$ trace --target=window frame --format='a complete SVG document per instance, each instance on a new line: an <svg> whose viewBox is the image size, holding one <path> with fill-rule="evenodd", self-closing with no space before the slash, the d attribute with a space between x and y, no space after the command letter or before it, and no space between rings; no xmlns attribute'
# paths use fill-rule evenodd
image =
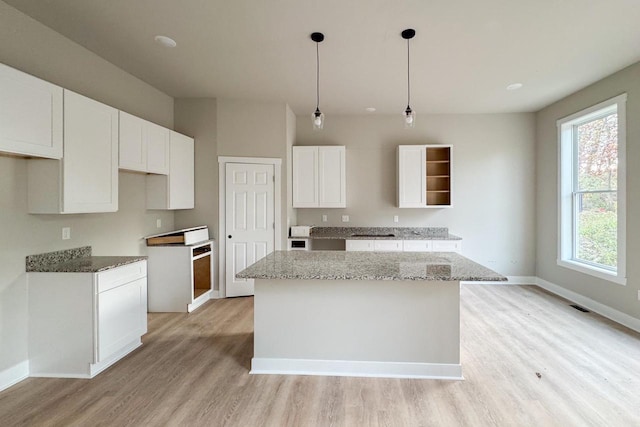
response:
<svg viewBox="0 0 640 427"><path fill-rule="evenodd" d="M558 248L557 265L612 282L626 286L626 106L627 94L624 93L558 120L557 119L558 140ZM577 188L576 159L575 153L576 145L576 135L574 131L576 126L600 118L609 114L615 110L618 114L618 164L617 187L617 270L612 270L590 262L576 259L576 229L575 212L576 194L583 193Z"/></svg>

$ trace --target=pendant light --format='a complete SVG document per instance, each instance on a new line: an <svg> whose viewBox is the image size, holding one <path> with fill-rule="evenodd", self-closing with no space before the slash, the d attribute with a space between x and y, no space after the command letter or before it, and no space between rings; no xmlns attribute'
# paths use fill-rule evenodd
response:
<svg viewBox="0 0 640 427"><path fill-rule="evenodd" d="M323 128L324 120L324 115L319 109L319 43L324 40L324 34L317 32L311 33L311 38L316 44L316 65L317 63L316 72L316 92L317 98L316 109L312 116L313 130L320 130Z"/></svg>
<svg viewBox="0 0 640 427"><path fill-rule="evenodd" d="M405 29L401 34L403 39L407 39L407 106L403 114L404 118L405 128L413 128L415 125L415 111L412 110L410 106L410 46L409 42L415 35L415 29Z"/></svg>

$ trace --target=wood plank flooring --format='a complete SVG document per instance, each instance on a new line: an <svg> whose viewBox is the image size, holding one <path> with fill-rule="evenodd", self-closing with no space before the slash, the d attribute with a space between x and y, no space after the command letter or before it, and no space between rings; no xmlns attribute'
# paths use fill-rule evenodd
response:
<svg viewBox="0 0 640 427"><path fill-rule="evenodd" d="M253 298L240 298L211 301L192 314L149 314L149 331L142 347L92 380L56 379L28 379L0 394L0 426L405 426L640 426L640 335L592 313L582 313L570 307L568 302L533 286L464 285L462 289L461 312L463 381L248 375L252 354Z"/></svg>

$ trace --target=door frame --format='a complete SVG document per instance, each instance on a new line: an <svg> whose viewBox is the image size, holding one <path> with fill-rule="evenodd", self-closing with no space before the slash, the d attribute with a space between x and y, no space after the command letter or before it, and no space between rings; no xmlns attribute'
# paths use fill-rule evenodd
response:
<svg viewBox="0 0 640 427"><path fill-rule="evenodd" d="M281 227L282 210L281 201L281 169L282 159L278 158L242 157L238 157L218 156L219 176L219 230L218 234L219 282L219 295L222 299L226 297L226 192L226 163L257 164L274 165L274 220L275 224L274 231L274 250L282 250Z"/></svg>

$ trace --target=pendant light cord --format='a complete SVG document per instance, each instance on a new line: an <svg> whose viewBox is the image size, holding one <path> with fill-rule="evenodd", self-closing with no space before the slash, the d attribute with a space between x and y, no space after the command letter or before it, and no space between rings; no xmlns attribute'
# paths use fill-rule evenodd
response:
<svg viewBox="0 0 640 427"><path fill-rule="evenodd" d="M407 106L411 105L410 104L410 49L409 45L410 39L407 39L407 79L408 95L408 99Z"/></svg>
<svg viewBox="0 0 640 427"><path fill-rule="evenodd" d="M317 85L317 101L316 110L320 109L319 108L319 44L320 43L316 42L316 49L317 69L317 76L316 81Z"/></svg>

